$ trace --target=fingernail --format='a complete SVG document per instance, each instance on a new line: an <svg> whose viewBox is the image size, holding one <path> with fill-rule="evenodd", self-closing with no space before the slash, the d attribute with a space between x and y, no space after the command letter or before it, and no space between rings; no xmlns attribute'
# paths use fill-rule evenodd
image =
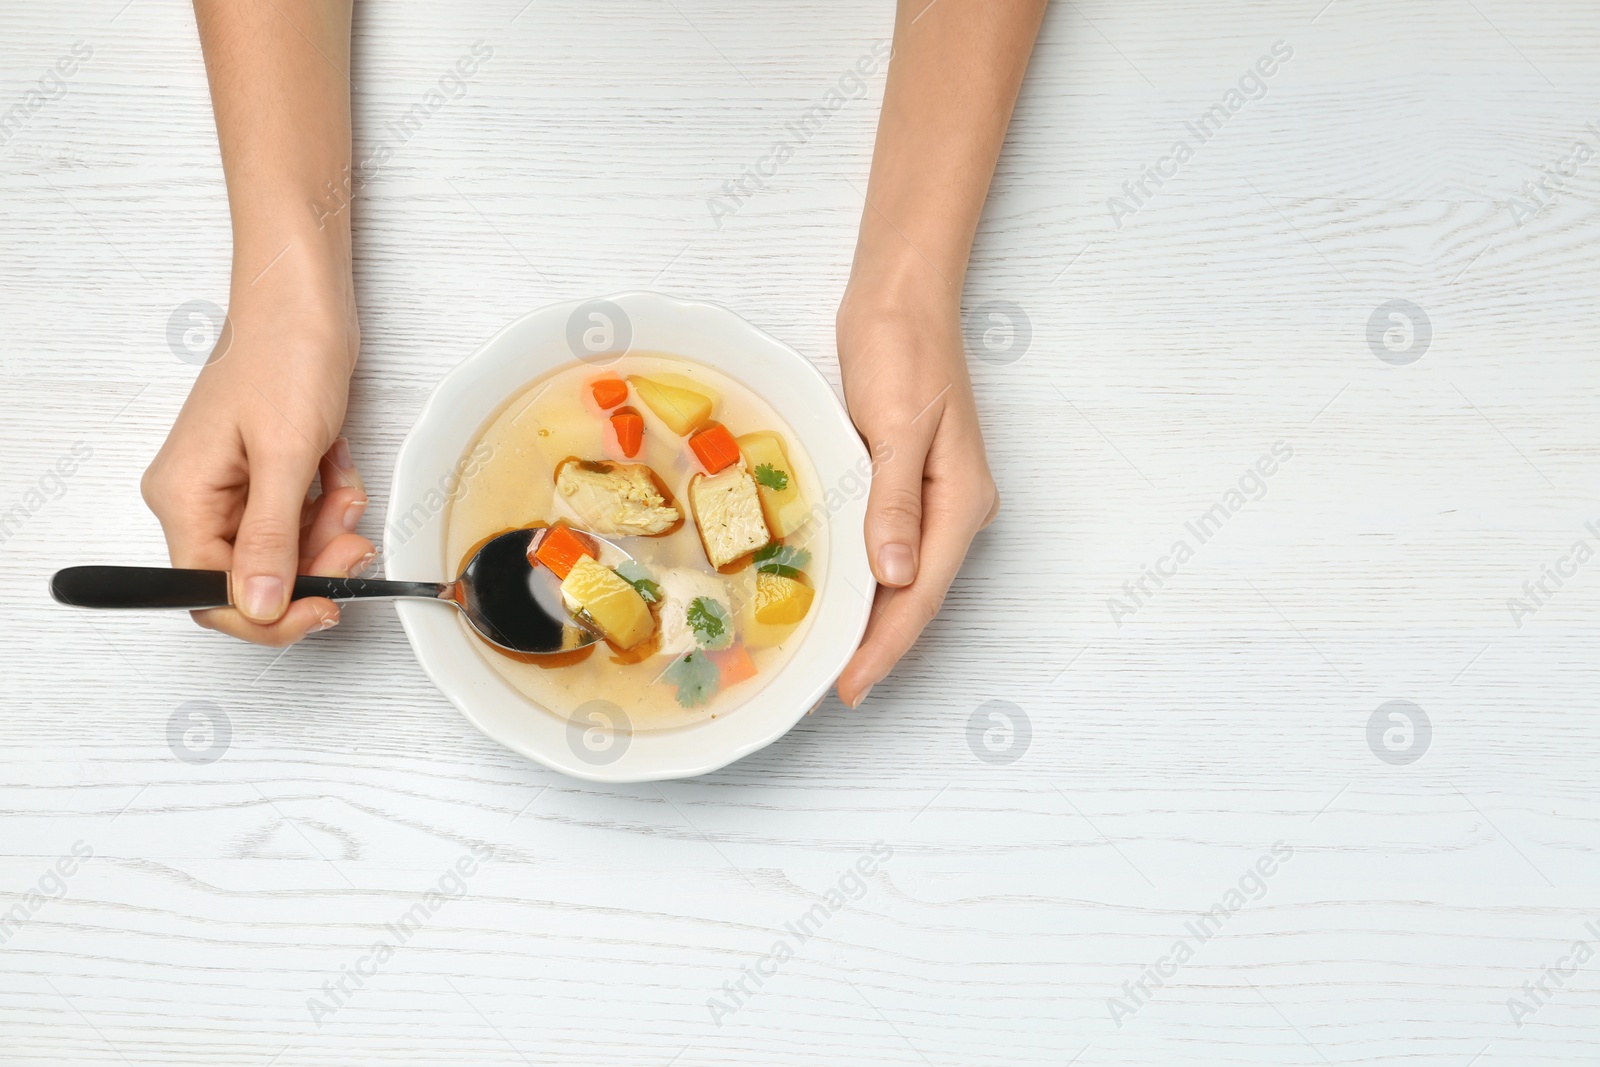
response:
<svg viewBox="0 0 1600 1067"><path fill-rule="evenodd" d="M364 575L376 560L376 552L365 555L347 570L347 577L358 577Z"/></svg>
<svg viewBox="0 0 1600 1067"><path fill-rule="evenodd" d="M861 692L855 702L851 705L852 709L859 708L865 701L872 690L873 686L869 685L866 689Z"/></svg>
<svg viewBox="0 0 1600 1067"><path fill-rule="evenodd" d="M364 490L364 484L353 462L347 438L340 436L329 450L329 458L342 474L344 486L352 486Z"/></svg>
<svg viewBox="0 0 1600 1067"><path fill-rule="evenodd" d="M915 567L911 549L905 544L890 543L879 550L878 569L881 580L886 584L894 586L903 586L911 584L915 577Z"/></svg>
<svg viewBox="0 0 1600 1067"><path fill-rule="evenodd" d="M280 578L269 576L258 576L247 579L244 585L244 595L240 608L247 617L259 622L276 620L282 613L286 592L285 584Z"/></svg>
<svg viewBox="0 0 1600 1067"><path fill-rule="evenodd" d="M339 618L336 614L322 617L318 625L308 632L312 633L325 631L334 627L339 622Z"/></svg>
<svg viewBox="0 0 1600 1067"><path fill-rule="evenodd" d="M342 520L343 527L348 532L354 532L364 511L369 503L366 499L355 501L348 505Z"/></svg>

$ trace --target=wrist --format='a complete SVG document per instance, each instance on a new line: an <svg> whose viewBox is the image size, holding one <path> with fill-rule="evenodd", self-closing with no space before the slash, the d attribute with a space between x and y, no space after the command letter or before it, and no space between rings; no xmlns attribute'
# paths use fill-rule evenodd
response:
<svg viewBox="0 0 1600 1067"><path fill-rule="evenodd" d="M355 309L347 210L344 223L318 225L308 210L285 217L282 213L272 217L235 218L230 294L232 303L244 307L286 305L297 307L305 312L354 319Z"/></svg>
<svg viewBox="0 0 1600 1067"><path fill-rule="evenodd" d="M267 238L236 246L227 315L233 326L236 349L274 359L289 349L325 353L346 377L353 371L359 345L359 328L348 252L323 240L313 232L279 230ZM248 336L265 343L239 344Z"/></svg>
<svg viewBox="0 0 1600 1067"><path fill-rule="evenodd" d="M341 208L290 193L281 201L272 205L254 204L247 208L233 206L233 274L248 283L284 262L299 263L302 269L312 269L341 276L349 275L351 260L350 212L348 203Z"/></svg>
<svg viewBox="0 0 1600 1067"><path fill-rule="evenodd" d="M838 320L841 327L886 318L907 318L928 321L959 313L961 275L924 259L902 241L900 249L880 250L860 245L839 307Z"/></svg>

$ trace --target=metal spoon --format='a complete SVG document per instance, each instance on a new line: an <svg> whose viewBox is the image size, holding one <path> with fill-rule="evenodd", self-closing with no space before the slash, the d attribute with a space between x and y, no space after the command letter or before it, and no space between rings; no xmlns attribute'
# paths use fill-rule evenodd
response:
<svg viewBox="0 0 1600 1067"><path fill-rule="evenodd" d="M460 609L475 630L493 645L514 653L539 655L571 651L601 639L599 631L570 615L563 605L558 580L548 568L530 564L530 552L546 534L549 528L512 530L484 542L453 583L296 576L292 598L321 597L337 600L413 598L444 601ZM227 571L117 566L78 566L60 570L51 578L51 593L57 601L71 606L105 609L203 609L232 606L230 575ZM614 567L633 557L613 543L589 532L574 530L596 543L599 562Z"/></svg>

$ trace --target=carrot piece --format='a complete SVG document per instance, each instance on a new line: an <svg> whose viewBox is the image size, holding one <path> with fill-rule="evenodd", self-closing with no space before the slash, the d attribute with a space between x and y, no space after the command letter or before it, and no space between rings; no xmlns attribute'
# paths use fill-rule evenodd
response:
<svg viewBox="0 0 1600 1067"><path fill-rule="evenodd" d="M719 423L715 423L691 437L689 443L696 457L709 474L714 474L738 461L740 457L740 450L734 437L728 429Z"/></svg>
<svg viewBox="0 0 1600 1067"><path fill-rule="evenodd" d="M614 430L621 450L625 456L631 458L637 455L641 447L645 427L642 415L630 406L619 410L610 417L610 422Z"/></svg>
<svg viewBox="0 0 1600 1067"><path fill-rule="evenodd" d="M537 562L542 563L564 581L575 564L583 557L591 554L587 545L564 523L558 523L546 533L534 555Z"/></svg>
<svg viewBox="0 0 1600 1067"><path fill-rule="evenodd" d="M737 644L729 648L705 653L718 668L720 685L724 688L730 687L758 674L757 668L748 651L743 644Z"/></svg>
<svg viewBox="0 0 1600 1067"><path fill-rule="evenodd" d="M591 391L599 407L603 410L608 410L624 402L628 395L628 384L619 378L602 378L591 383Z"/></svg>

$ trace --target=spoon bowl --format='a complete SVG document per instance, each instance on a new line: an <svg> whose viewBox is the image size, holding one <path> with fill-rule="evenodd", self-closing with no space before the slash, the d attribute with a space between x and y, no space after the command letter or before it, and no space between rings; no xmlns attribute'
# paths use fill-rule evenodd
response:
<svg viewBox="0 0 1600 1067"><path fill-rule="evenodd" d="M565 610L556 574L531 560L549 527L512 529L487 540L476 550L457 579L449 582L396 581L299 575L294 580L292 598L323 597L336 601L376 599L423 599L447 602L460 610L474 629L491 644L515 654L538 656L559 654L588 646L603 637L596 628ZM62 604L97 609L173 609L196 610L233 606L231 572L150 567L80 566L56 571L51 580L51 595ZM596 546L598 562L614 567L633 558L614 543L587 531L573 530Z"/></svg>

